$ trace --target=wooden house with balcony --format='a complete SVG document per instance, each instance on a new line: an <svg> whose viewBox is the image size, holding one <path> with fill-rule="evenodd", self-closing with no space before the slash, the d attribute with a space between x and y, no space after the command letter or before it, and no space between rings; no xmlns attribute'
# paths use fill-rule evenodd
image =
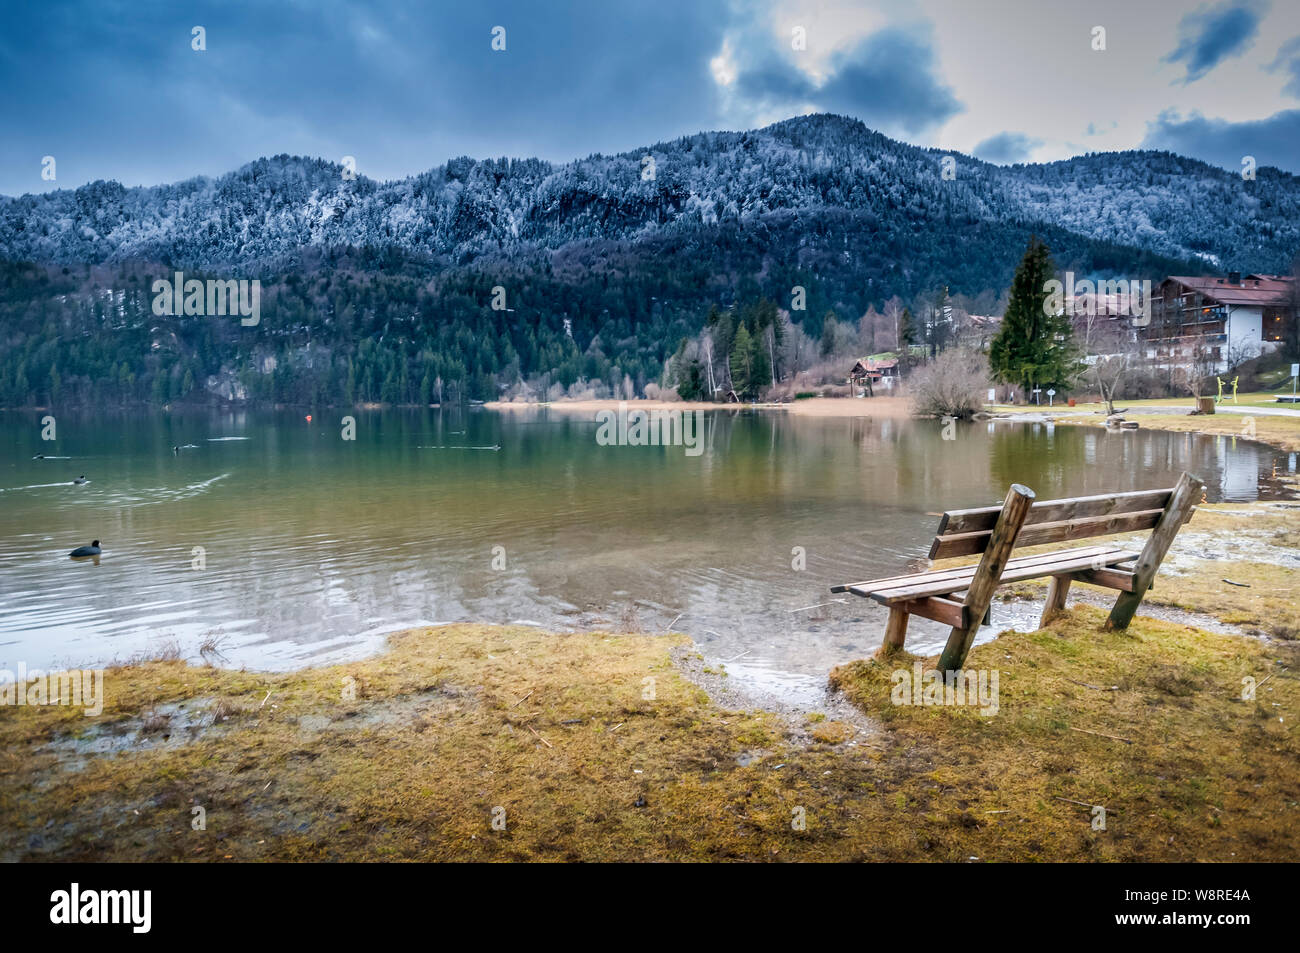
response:
<svg viewBox="0 0 1300 953"><path fill-rule="evenodd" d="M858 388L864 388L867 396L874 396L875 387L882 385L891 389L898 377L898 358L878 358L864 357L856 362L849 372L849 379L852 393L856 393Z"/></svg>
<svg viewBox="0 0 1300 953"><path fill-rule="evenodd" d="M1289 322L1296 321L1296 279L1292 276L1231 273L1222 277L1169 276L1152 290L1151 323L1140 334L1147 347L1147 356L1159 364L1178 365L1201 357L1221 372L1280 346Z"/></svg>

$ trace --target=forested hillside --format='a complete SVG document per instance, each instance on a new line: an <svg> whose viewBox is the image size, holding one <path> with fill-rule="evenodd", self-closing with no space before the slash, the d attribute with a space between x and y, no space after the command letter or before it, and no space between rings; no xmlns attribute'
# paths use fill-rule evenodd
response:
<svg viewBox="0 0 1300 953"><path fill-rule="evenodd" d="M1082 276L1151 277L1191 271L1287 269L1300 242L1300 180L1265 168L1254 181L1163 152L1092 155L1050 165L1000 167L956 155L955 178L944 178L941 153L898 143L839 116L809 116L746 133L705 133L613 157L596 156L559 166L538 160L456 160L410 179L379 184L326 161L283 156L258 160L228 175L144 189L99 182L78 189L0 201L0 405L223 399L324 403L488 399L526 380L543 392L588 381L616 394L655 382L682 339L699 331L711 307L743 309L765 299L790 310L794 286L806 289L805 308L789 314L795 325L816 336L828 311L851 322L895 295L907 302L945 287L986 311L994 309L1032 232L1045 238L1058 265ZM151 284L176 270L191 278L255 278L262 282L261 321L254 328L228 317L155 315ZM504 308L492 309L493 288L504 289Z"/></svg>

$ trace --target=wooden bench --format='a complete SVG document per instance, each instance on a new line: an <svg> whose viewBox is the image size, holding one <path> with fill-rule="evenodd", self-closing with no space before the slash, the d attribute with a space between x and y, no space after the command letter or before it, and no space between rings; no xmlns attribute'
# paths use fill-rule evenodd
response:
<svg viewBox="0 0 1300 953"><path fill-rule="evenodd" d="M986 623L994 590L1009 583L1050 576L1042 626L1064 607L1070 583L1076 580L1118 590L1120 594L1107 620L1107 628L1126 629L1178 532L1203 496L1203 483L1185 472L1174 488L1035 502L1034 491L1018 484L1012 485L1002 505L944 512L928 556L932 560L982 553L979 564L833 586L832 593L848 592L880 602L890 609L881 655L903 647L909 616L918 615L952 626L949 638L939 661L940 671L960 670L980 625ZM1152 531L1140 553L1113 546L1095 545L1015 558L1010 555L1017 548L1146 530Z"/></svg>

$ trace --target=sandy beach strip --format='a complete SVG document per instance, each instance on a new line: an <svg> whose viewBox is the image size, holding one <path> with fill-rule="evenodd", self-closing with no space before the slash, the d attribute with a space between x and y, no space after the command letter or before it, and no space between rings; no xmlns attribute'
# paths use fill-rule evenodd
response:
<svg viewBox="0 0 1300 953"><path fill-rule="evenodd" d="M622 401L610 399L590 400L563 400L551 402L494 401L483 404L486 409L517 412L534 411L543 409L568 413L592 414L605 410L617 411L622 404L629 410L666 411L732 411L750 409L774 411L800 416L825 417L906 417L911 415L909 403L904 397L881 397L871 398L812 398L784 403L724 403L693 401L671 401L640 399Z"/></svg>

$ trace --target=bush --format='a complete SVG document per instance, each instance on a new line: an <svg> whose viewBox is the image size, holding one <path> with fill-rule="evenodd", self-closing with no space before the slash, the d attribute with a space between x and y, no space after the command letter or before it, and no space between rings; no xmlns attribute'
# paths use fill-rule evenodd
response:
<svg viewBox="0 0 1300 953"><path fill-rule="evenodd" d="M681 395L677 393L677 387L661 387L657 384L645 384L645 395L647 400L654 400L673 401L682 399Z"/></svg>
<svg viewBox="0 0 1300 953"><path fill-rule="evenodd" d="M943 351L934 361L915 369L907 379L907 388L915 413L936 416L967 418L983 409L989 386L987 358L981 352L960 348Z"/></svg>

